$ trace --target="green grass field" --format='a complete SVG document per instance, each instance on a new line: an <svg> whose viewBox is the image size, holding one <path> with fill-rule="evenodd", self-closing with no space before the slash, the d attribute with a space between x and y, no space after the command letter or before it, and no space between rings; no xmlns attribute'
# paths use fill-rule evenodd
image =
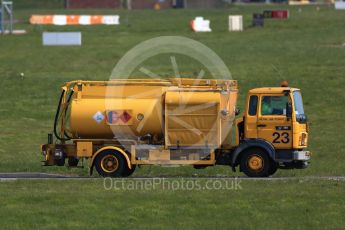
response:
<svg viewBox="0 0 345 230"><path fill-rule="evenodd" d="M2 229L34 229L38 228L51 229L98 229L128 229L132 228L149 229L269 229L273 228L286 229L342 229L344 225L344 209L345 203L343 197L345 186L344 182L330 181L297 180L287 181L241 181L237 190L226 189L218 190L165 190L163 185L152 187L152 190L130 190L126 189L116 190L106 190L101 179L82 181L32 181L16 181L0 182L0 193L1 199L0 219ZM199 180L201 186L205 186L206 180ZM126 179L127 185L130 180ZM74 192L70 192L73 187Z"/></svg>
<svg viewBox="0 0 345 230"><path fill-rule="evenodd" d="M280 6L232 6L227 9L207 10L121 11L107 10L63 10L61 1L29 1L19 0L14 3L16 24L15 29L27 29L28 35L0 37L0 172L45 172L87 175L88 169L70 169L63 167L41 167L40 145L46 142L47 133L52 131L53 120L60 92L60 87L64 82L77 79L107 80L118 60L130 49L142 41L159 36L170 35L184 36L201 42L216 52L230 69L233 78L239 81L240 91L239 106L242 110L247 90L254 87L276 86L283 80L288 80L291 86L302 89L306 112L311 123L310 149L313 153L311 166L304 170L278 170L276 176L344 176L344 152L345 142L341 139L344 134L345 62L345 11L335 11L331 6L321 6L318 12L315 6L294 7ZM54 229L62 227L66 228L122 227L164 228L168 226L199 228L244 228L249 229L278 227L283 228L325 228L338 229L343 228L344 202L342 198L345 190L343 182L315 181L291 181L281 182L245 181L242 191L191 191L164 191L160 189L152 191L104 191L101 179L93 181L20 181L0 182L0 223L7 228L27 228L42 227ZM50 13L81 14L119 14L122 20L120 26L33 26L28 23L29 15ZM232 173L229 167L217 166L201 170L195 170L190 167L169 168L165 167L142 167L133 174L139 176L171 175L180 176L243 175L238 173ZM83 45L79 47L42 47L41 35L43 31L82 31ZM264 28L251 28L251 14L269 8L289 8L290 20L266 20ZM194 16L203 16L211 21L212 33L192 33L187 24ZM170 62L157 57L147 63L149 69L164 76L173 75ZM245 31L240 33L227 33L228 14L244 14ZM180 69L187 77L200 69L192 62L179 63ZM25 73L24 79L19 75Z"/></svg>

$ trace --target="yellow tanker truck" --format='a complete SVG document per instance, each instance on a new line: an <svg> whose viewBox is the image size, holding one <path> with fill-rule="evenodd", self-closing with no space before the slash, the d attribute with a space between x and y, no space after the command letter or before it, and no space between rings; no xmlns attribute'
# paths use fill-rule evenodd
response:
<svg viewBox="0 0 345 230"><path fill-rule="evenodd" d="M238 93L237 80L195 79L177 78L166 80L142 79L99 81L71 81L63 86L54 124L55 142L52 134L48 134L48 143L41 146L41 151L45 158L44 165L49 166L55 165L63 166L67 163L70 167L78 166L81 159L89 159L90 175L94 169L103 177L125 177L131 175L139 165L191 165L198 169L216 165L229 165L234 172L237 167L249 177L266 177L275 173L278 168L306 168L310 159L310 152L305 150L308 143L308 126L300 90L286 86L249 89L242 118L234 119L238 112L236 105Z"/></svg>

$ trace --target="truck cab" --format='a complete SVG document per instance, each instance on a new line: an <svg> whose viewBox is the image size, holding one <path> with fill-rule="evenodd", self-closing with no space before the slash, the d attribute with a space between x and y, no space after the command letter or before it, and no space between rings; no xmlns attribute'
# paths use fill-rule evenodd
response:
<svg viewBox="0 0 345 230"><path fill-rule="evenodd" d="M305 168L308 164L310 157L310 152L305 150L308 144L308 127L307 118L304 109L300 90L296 88L291 88L283 84L282 87L273 87L257 88L249 90L246 101L246 109L242 118L236 120L237 131L236 140L239 151L236 152L246 153L248 157L241 157L242 159L246 158L247 160L241 167L243 172L252 176L260 175L265 159L261 156L260 151L264 150L269 156L270 165L269 174L273 174L278 167L287 168ZM243 151L243 149L248 149L248 151ZM241 162L236 163L241 164Z"/></svg>

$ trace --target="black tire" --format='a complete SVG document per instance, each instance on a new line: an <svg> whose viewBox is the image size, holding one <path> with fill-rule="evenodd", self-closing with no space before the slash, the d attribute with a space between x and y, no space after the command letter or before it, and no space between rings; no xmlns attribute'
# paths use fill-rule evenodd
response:
<svg viewBox="0 0 345 230"><path fill-rule="evenodd" d="M276 172L278 168L278 164L272 160L271 161L269 172L269 175L272 175Z"/></svg>
<svg viewBox="0 0 345 230"><path fill-rule="evenodd" d="M204 169L208 166L202 165L193 165L193 168L196 169Z"/></svg>
<svg viewBox="0 0 345 230"><path fill-rule="evenodd" d="M78 165L79 159L75 157L72 157L68 158L68 166L71 167L77 167Z"/></svg>
<svg viewBox="0 0 345 230"><path fill-rule="evenodd" d="M286 169L304 169L308 167L308 163L307 162L299 161L293 161L291 162L285 162L283 163Z"/></svg>
<svg viewBox="0 0 345 230"><path fill-rule="evenodd" d="M58 166L64 166L65 164L65 157L64 157L60 159L55 159L55 164Z"/></svg>
<svg viewBox="0 0 345 230"><path fill-rule="evenodd" d="M245 173L248 177L265 177L269 176L269 173L271 165L271 161L267 154L263 149L259 148L252 148L244 151L242 155L240 161L240 165L241 171Z"/></svg>
<svg viewBox="0 0 345 230"><path fill-rule="evenodd" d="M107 150L102 152L96 157L95 161L94 166L99 175L100 175L104 177L120 177L122 176L125 169L125 160L123 156L119 152L111 150Z"/></svg>
<svg viewBox="0 0 345 230"><path fill-rule="evenodd" d="M131 176L134 172L136 168L136 165L132 165L132 167L133 168L129 169L126 163L125 167L124 172L123 170L122 176L125 177Z"/></svg>

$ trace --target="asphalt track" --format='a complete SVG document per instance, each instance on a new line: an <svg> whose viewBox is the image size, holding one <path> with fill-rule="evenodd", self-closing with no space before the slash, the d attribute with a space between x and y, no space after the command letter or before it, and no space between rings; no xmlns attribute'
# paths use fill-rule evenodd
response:
<svg viewBox="0 0 345 230"><path fill-rule="evenodd" d="M277 177L257 178L241 177L227 176L223 176L195 177L187 176L189 177L177 176L159 176L151 177L139 176L129 177L125 179L152 179L156 178L177 179L190 179L188 180L197 179L226 179L230 180L234 179L241 180L254 180L275 181L298 180L328 180L345 181L345 176L313 176L291 177ZM0 181L13 180L92 180L103 179L99 177L84 177L72 175L58 174L43 173L35 172L17 172L15 173L0 173Z"/></svg>

